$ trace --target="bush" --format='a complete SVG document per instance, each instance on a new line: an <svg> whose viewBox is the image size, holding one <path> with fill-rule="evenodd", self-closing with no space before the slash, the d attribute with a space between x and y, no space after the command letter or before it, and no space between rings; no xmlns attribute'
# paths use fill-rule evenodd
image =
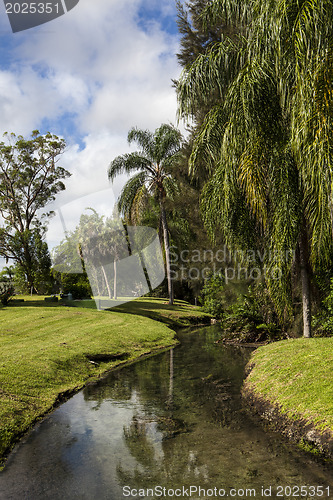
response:
<svg viewBox="0 0 333 500"><path fill-rule="evenodd" d="M225 286L225 281L223 276L219 274L211 274L205 281L204 286L202 290L202 296L203 310L218 319L222 318L224 310Z"/></svg>
<svg viewBox="0 0 333 500"><path fill-rule="evenodd" d="M61 276L61 283L62 293L66 294L71 293L74 299L91 298L92 294L90 284L86 276L82 274L67 274L63 273Z"/></svg>
<svg viewBox="0 0 333 500"><path fill-rule="evenodd" d="M262 283L257 285L248 287L248 293L238 298L236 303L234 304L226 311L223 323L226 338L230 339L234 339L239 342L252 343L267 341L279 340L286 337L282 327L279 322L267 290Z"/></svg>
<svg viewBox="0 0 333 500"><path fill-rule="evenodd" d="M6 306L15 294L15 290L13 285L10 283L1 283L0 286L0 301L2 305Z"/></svg>
<svg viewBox="0 0 333 500"><path fill-rule="evenodd" d="M320 312L316 315L313 318L314 336L323 337L329 337L333 335L333 278L331 278L330 285L330 289L327 297L323 300L322 304L322 308Z"/></svg>

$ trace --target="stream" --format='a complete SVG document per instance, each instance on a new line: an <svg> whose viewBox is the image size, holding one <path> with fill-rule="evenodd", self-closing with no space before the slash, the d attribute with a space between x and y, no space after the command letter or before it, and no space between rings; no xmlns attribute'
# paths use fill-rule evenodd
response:
<svg viewBox="0 0 333 500"><path fill-rule="evenodd" d="M333 498L333 466L301 450L277 434L264 429L263 424L248 414L241 401L240 390L244 377L244 370L252 349L224 346L213 342L222 336L218 325L179 332L180 346L115 371L96 384L90 385L63 404L33 429L16 447L10 455L5 468L0 474L0 500L38 499L65 500L114 500L140 498L183 498L202 499L227 497L241 499L254 498Z"/></svg>

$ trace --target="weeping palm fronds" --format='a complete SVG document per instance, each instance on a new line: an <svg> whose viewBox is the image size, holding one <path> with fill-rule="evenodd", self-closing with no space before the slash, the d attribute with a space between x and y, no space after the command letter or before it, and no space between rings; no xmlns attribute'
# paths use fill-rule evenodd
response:
<svg viewBox="0 0 333 500"><path fill-rule="evenodd" d="M333 214L332 198L333 96L333 3L329 0L274 0L267 2L256 0L212 0L204 14L204 23L214 22L223 10L231 23L240 28L238 41L230 40L225 36L182 73L177 88L180 118L187 118L195 114L200 94L211 95L215 91L219 97L208 113L194 144L190 165L193 175L197 173L196 166L205 160L210 178L202 193L202 207L205 221L212 234L222 231L229 245L234 248L247 247L254 242L254 233L269 252L266 264L270 270L278 266L282 274L279 280L267 278L269 290L281 316L290 309L291 299L290 277L295 255L299 256L302 282L304 335L311 336L309 281L310 270L329 262L333 251L332 240Z"/></svg>

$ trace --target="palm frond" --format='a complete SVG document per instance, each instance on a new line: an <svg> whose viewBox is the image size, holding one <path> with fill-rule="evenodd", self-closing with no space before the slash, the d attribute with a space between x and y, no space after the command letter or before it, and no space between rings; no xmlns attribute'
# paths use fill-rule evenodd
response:
<svg viewBox="0 0 333 500"><path fill-rule="evenodd" d="M108 171L108 177L112 182L115 178L115 177L121 174L134 172L138 170L150 170L151 166L151 161L145 156L137 152L133 152L116 157L110 164Z"/></svg>
<svg viewBox="0 0 333 500"><path fill-rule="evenodd" d="M119 213L126 218L131 218L131 214L132 210L138 191L140 191L145 184L148 175L144 172L139 172L127 181L120 194L117 205Z"/></svg>
<svg viewBox="0 0 333 500"><path fill-rule="evenodd" d="M222 143L227 122L227 117L225 113L223 105L215 105L207 114L203 123L196 136L189 161L189 171L192 176L199 176L205 179L212 174L220 158Z"/></svg>
<svg viewBox="0 0 333 500"><path fill-rule="evenodd" d="M154 148L155 144L154 138L154 134L148 130L144 130L134 127L128 132L128 143L136 142L140 147L145 156L151 160L154 155Z"/></svg>
<svg viewBox="0 0 333 500"><path fill-rule="evenodd" d="M222 99L228 86L238 72L243 63L242 54L243 47L235 44L232 40L229 39L213 45L204 54L200 54L195 61L189 68L185 68L181 74L177 84L178 114L178 119L181 119L193 116L197 109L198 105L207 104L210 102L212 93L217 92L221 99ZM220 78L223 73L223 79Z"/></svg>
<svg viewBox="0 0 333 500"><path fill-rule="evenodd" d="M163 182L163 187L165 191L165 193L168 199L173 200L177 193L178 195L179 193L179 187L177 181L169 175L168 175L164 177Z"/></svg>
<svg viewBox="0 0 333 500"><path fill-rule="evenodd" d="M211 25L223 20L223 23L228 26L232 26L236 28L241 28L245 29L250 24L253 13L253 0L247 0L240 1L228 0L214 0L213 2L209 2L202 14L202 22L207 28Z"/></svg>
<svg viewBox="0 0 333 500"><path fill-rule="evenodd" d="M171 125L167 124L163 124L155 131L154 141L155 145L154 152L154 158L157 164L166 163L170 159L174 160L176 154L178 154L180 150L182 142L182 135L179 130Z"/></svg>
<svg viewBox="0 0 333 500"><path fill-rule="evenodd" d="M240 159L239 168L239 179L241 188L244 190L246 200L253 214L260 222L265 227L267 224L267 207L268 173L267 160L265 156L263 145L258 141L245 150Z"/></svg>

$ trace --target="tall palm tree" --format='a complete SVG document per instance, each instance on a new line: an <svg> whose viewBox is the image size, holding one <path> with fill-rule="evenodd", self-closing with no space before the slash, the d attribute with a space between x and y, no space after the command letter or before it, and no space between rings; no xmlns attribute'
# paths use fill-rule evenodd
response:
<svg viewBox="0 0 333 500"><path fill-rule="evenodd" d="M257 0L214 0L206 12L206 22L224 8L233 23L247 23L238 44L225 37L184 71L178 85L179 114L186 117L194 113L198 96L211 95L212 88L219 91L219 99L207 114L192 153L191 167L194 171L199 159L206 157L212 177L203 191L202 205L206 223L213 233L221 229L231 247L247 246L255 233L270 253L268 264L272 270L276 265L284 271L281 280L267 279L278 310L282 313L290 295L290 275L295 253L300 263L303 305L303 334L307 337L311 336L311 308L309 278L311 269L328 262L332 251L332 112L333 48L331 30L333 19L333 3L328 0L274 0L268 3Z"/></svg>
<svg viewBox="0 0 333 500"><path fill-rule="evenodd" d="M179 163L182 140L181 133L171 125L163 124L153 132L132 128L128 134L128 143L136 142L141 147L139 151L118 156L109 164L108 177L112 182L117 175L125 173L134 174L125 184L118 201L119 212L128 220L133 220L137 214L143 211L148 195L153 196L157 201L159 206L164 245L168 286L169 304L173 304L173 287L171 275L169 233L166 210L166 199L172 199L177 190L177 184L171 170Z"/></svg>

